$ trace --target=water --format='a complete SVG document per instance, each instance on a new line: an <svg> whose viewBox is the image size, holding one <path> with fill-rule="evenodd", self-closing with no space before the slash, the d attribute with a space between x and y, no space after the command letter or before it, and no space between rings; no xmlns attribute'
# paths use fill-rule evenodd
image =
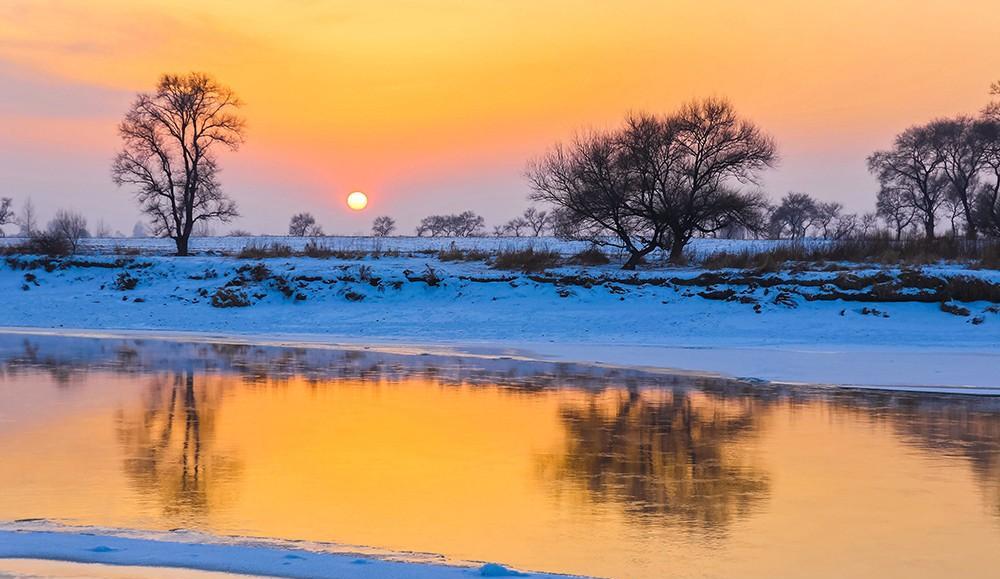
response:
<svg viewBox="0 0 1000 579"><path fill-rule="evenodd" d="M502 360L121 339L110 340L0 335L0 521L40 517L70 524L158 530L182 527L214 533L331 542L392 550L439 553L456 560L489 560L535 570L620 577L931 576L992 577L1000 566L1000 400L780 388L627 371Z"/></svg>

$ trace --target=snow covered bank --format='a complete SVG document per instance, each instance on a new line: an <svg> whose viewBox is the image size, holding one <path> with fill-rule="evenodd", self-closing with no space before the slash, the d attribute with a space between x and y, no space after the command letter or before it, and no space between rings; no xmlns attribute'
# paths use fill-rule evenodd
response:
<svg viewBox="0 0 1000 579"><path fill-rule="evenodd" d="M133 566L194 569L248 575L311 579L410 579L490 577L514 577L565 578L569 576L519 572L495 563L449 562L438 556L419 554L392 554L370 550L361 553L336 545L256 539L221 537L188 531L156 532L68 527L42 522L0 524L0 559L36 559Z"/></svg>
<svg viewBox="0 0 1000 579"><path fill-rule="evenodd" d="M151 256L126 258L96 257L53 262L16 259L0 265L5 308L0 311L0 326L45 329L139 330L207 333L244 339L394 347L415 346L491 355L517 349L523 357L680 369L780 381L903 388L1000 388L1000 310L993 297L1000 294L1000 272L943 266L911 270L866 270L769 274L715 273L692 268L651 270L635 274L606 268L561 268L538 275L496 270L480 262L441 262L428 256L352 260L297 258L246 260L213 256L177 258Z"/></svg>

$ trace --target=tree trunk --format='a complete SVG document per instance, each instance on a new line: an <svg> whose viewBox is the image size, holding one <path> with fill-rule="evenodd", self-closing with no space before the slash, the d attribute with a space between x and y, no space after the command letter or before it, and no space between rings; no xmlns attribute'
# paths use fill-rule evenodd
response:
<svg viewBox="0 0 1000 579"><path fill-rule="evenodd" d="M628 259L622 267L623 270L635 270L638 265L643 261L644 253L637 251L631 251Z"/></svg>
<svg viewBox="0 0 1000 579"><path fill-rule="evenodd" d="M672 242L669 257L670 263L677 265L684 263L684 250L687 244L690 240L690 235L674 234Z"/></svg>
<svg viewBox="0 0 1000 579"><path fill-rule="evenodd" d="M925 220L924 224L925 228L925 235L927 239L931 240L935 239L935 233L934 228L935 226L933 218Z"/></svg>
<svg viewBox="0 0 1000 579"><path fill-rule="evenodd" d="M175 240L177 251L177 256L189 256L189 235L184 235L183 233L178 236Z"/></svg>

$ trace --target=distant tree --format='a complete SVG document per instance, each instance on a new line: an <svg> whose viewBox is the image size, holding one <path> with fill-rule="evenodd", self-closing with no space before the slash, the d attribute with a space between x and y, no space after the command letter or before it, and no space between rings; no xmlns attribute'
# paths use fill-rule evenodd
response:
<svg viewBox="0 0 1000 579"><path fill-rule="evenodd" d="M895 240L900 240L903 233L917 220L917 212L912 202L912 197L904 190L890 183L882 186L877 195L876 213L885 220L887 224L895 233Z"/></svg>
<svg viewBox="0 0 1000 579"><path fill-rule="evenodd" d="M522 237L526 231L530 228L528 221L522 217L515 217L501 226L499 228L498 236L503 236Z"/></svg>
<svg viewBox="0 0 1000 579"><path fill-rule="evenodd" d="M79 243L81 239L89 237L86 220L81 214L71 211L59 209L56 213L54 217L47 225L47 230L50 235L62 240L69 246L71 253L76 253L79 247Z"/></svg>
<svg viewBox="0 0 1000 579"><path fill-rule="evenodd" d="M535 237L541 236L550 225L550 217L549 212L532 207L528 207L522 215L522 218Z"/></svg>
<svg viewBox="0 0 1000 579"><path fill-rule="evenodd" d="M316 222L315 218L309 212L304 212L293 215L291 218L288 231L290 236L297 237L305 237L310 227L314 226Z"/></svg>
<svg viewBox="0 0 1000 579"><path fill-rule="evenodd" d="M769 220L769 230L773 236L779 239L786 237L795 240L804 238L818 216L818 204L812 197L805 193L789 192L782 199L779 205L771 212Z"/></svg>
<svg viewBox="0 0 1000 579"><path fill-rule="evenodd" d="M0 237L6 236L3 230L3 226L7 224L14 223L14 216L12 208L12 198L4 198L0 199Z"/></svg>
<svg viewBox="0 0 1000 579"><path fill-rule="evenodd" d="M99 238L107 238L111 237L111 229L108 225L103 219L99 219L94 229L94 237Z"/></svg>
<svg viewBox="0 0 1000 579"><path fill-rule="evenodd" d="M252 237L253 235L249 231L241 229L234 229L225 235L228 237Z"/></svg>
<svg viewBox="0 0 1000 579"><path fill-rule="evenodd" d="M20 214L15 221L19 226L19 235L22 237L30 237L38 231L37 217L34 205L30 197L23 202Z"/></svg>
<svg viewBox="0 0 1000 579"><path fill-rule="evenodd" d="M948 192L948 182L943 170L944 159L939 142L942 137L934 124L909 128L895 138L893 149L875 152L868 157L868 167L878 180L883 191L892 191L893 195L901 195L905 200L905 205L912 207L923 226L925 236L930 239L935 238L935 226Z"/></svg>
<svg viewBox="0 0 1000 579"><path fill-rule="evenodd" d="M660 248L669 252L671 261L680 262L685 246L696 235L709 235L739 223L755 227L766 204L760 193L739 191L739 185L756 183L757 173L771 165L776 157L774 142L749 121L739 118L727 100L708 99L688 104L666 118L643 114L628 116L623 127L616 131L590 133L577 138L567 146L558 145L542 158L530 164L527 173L533 189L532 198L563 210L561 220L572 221L570 229L588 236L594 243L618 247L630 255L623 268L633 269L650 253Z"/></svg>
<svg viewBox="0 0 1000 579"><path fill-rule="evenodd" d="M1000 98L988 104L983 111L983 117L993 121L1000 121ZM990 90L990 95L996 97L1000 97L1000 81L992 83Z"/></svg>
<svg viewBox="0 0 1000 579"><path fill-rule="evenodd" d="M238 215L236 204L224 194L218 180L219 166L214 152L217 147L236 151L243 141L244 121L236 114L241 102L233 91L204 73L191 73L186 75L163 75L154 93L140 93L118 129L124 145L114 162L112 172L115 184L134 186L143 211L150 217L154 236L167 236L175 241L178 256L188 255L189 240L196 222L214 220L227 222Z"/></svg>
<svg viewBox="0 0 1000 579"><path fill-rule="evenodd" d="M843 208L842 204L835 202L821 202L816 204L816 210L814 224L820 236L826 239L834 239L842 218L842 212Z"/></svg>
<svg viewBox="0 0 1000 579"><path fill-rule="evenodd" d="M191 236L200 238L209 237L214 237L216 234L214 227L212 227L210 223L206 221L199 221L192 230Z"/></svg>
<svg viewBox="0 0 1000 579"><path fill-rule="evenodd" d="M427 235L433 237L443 236L464 237L470 237L482 234L482 230L486 220L469 210L460 214L446 215L432 215L422 219L416 230L418 237Z"/></svg>
<svg viewBox="0 0 1000 579"><path fill-rule="evenodd" d="M878 215L875 213L864 213L860 218L858 222L858 226L857 231L860 238L869 238L875 235L878 230Z"/></svg>
<svg viewBox="0 0 1000 579"><path fill-rule="evenodd" d="M325 236L324 230L320 225L316 224L311 224L307 229L305 233L305 237L321 237Z"/></svg>
<svg viewBox="0 0 1000 579"><path fill-rule="evenodd" d="M372 229L372 235L376 237L388 237L396 230L396 224L394 219L388 216L378 216L373 220Z"/></svg>
<svg viewBox="0 0 1000 579"><path fill-rule="evenodd" d="M148 236L148 232L146 227L143 222L139 221L134 224L131 237L136 238L143 238Z"/></svg>

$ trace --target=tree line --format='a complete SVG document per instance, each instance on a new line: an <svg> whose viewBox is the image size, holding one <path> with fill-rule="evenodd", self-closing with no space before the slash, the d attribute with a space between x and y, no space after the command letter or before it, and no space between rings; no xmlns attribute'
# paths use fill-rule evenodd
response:
<svg viewBox="0 0 1000 579"><path fill-rule="evenodd" d="M724 99L710 98L690 102L667 114L632 113L615 129L585 131L530 162L525 174L536 206L491 230L494 235L524 236L555 235L619 249L628 256L625 267L633 268L656 250L679 262L690 239L706 236L742 236L799 239L809 236L837 239L868 236L887 229L897 238L918 233L931 240L940 234L940 221L947 220L953 233L972 239L982 236L1000 237L1000 101L988 105L978 115L944 118L911 127L898 134L890 148L872 153L866 163L879 184L874 212L860 215L845 212L839 203L821 202L802 192L790 192L773 205L761 190L761 175L776 163L778 156L774 139ZM228 222L238 216L237 204L223 192L219 179L218 151L236 151L244 141L245 122L238 112L243 104L233 90L205 74L163 75L153 91L138 94L117 129L123 145L112 165L113 182L131 189L148 221L142 232L175 240L178 255L188 254L190 237L210 233L210 222ZM30 203L16 216L9 198L0 199L0 226L17 222L25 235L73 235L72 244L88 233L85 220L77 213L62 211L40 232ZM486 220L472 211L424 217L414 231L419 236L485 236ZM309 212L291 217L289 235L322 236L324 231ZM372 224L372 235L385 237L397 231L394 219L380 215ZM1000 82L991 86L991 95L1000 98Z"/></svg>

